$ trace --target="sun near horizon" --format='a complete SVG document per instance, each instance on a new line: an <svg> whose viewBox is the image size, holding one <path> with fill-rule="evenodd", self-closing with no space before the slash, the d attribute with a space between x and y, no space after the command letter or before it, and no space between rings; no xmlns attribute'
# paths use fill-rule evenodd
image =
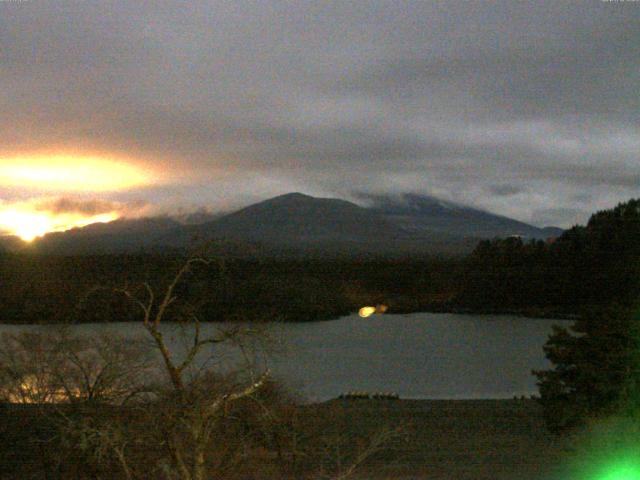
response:
<svg viewBox="0 0 640 480"><path fill-rule="evenodd" d="M9 208L0 211L0 226L11 234L16 236L28 243L49 233L66 231L73 228L82 227L96 223L106 223L116 220L122 216L116 211L87 216L80 213L69 213L59 214L46 211L30 211L25 209L21 210L16 208Z"/></svg>
<svg viewBox="0 0 640 480"><path fill-rule="evenodd" d="M0 199L0 232L18 237L28 243L48 233L63 231L96 223L113 221L121 217L122 213L115 209L97 212L84 212L80 210L60 211L47 206L47 202L41 202L42 198L86 194L102 194L125 191L157 183L157 176L128 161L117 160L90 155L53 154L49 155L20 156L0 158L0 187L19 188L32 196L22 201L4 202Z"/></svg>

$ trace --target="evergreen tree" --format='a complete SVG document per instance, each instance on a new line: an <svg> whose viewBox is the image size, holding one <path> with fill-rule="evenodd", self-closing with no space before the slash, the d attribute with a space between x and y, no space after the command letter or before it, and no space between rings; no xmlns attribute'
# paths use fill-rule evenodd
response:
<svg viewBox="0 0 640 480"><path fill-rule="evenodd" d="M640 404L640 316L636 311L616 304L610 306L591 309L583 314L570 329L555 327L544 349L547 357L555 367L551 370L533 372L538 378L538 384L546 421L551 430L558 431L580 425L588 418L603 416L617 412L634 411Z"/></svg>

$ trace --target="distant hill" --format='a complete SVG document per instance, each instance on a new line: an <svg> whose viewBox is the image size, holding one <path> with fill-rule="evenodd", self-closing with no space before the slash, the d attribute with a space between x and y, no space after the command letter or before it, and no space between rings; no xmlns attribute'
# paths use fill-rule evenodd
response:
<svg viewBox="0 0 640 480"><path fill-rule="evenodd" d="M419 235L420 233L438 234L454 237L489 238L497 237L518 236L525 238L545 239L554 236L558 236L564 231L556 227L539 228L510 218L428 196L413 194L403 194L384 196L370 196L364 197L370 204L369 209L380 214L388 220L400 225L405 230Z"/></svg>
<svg viewBox="0 0 640 480"><path fill-rule="evenodd" d="M35 241L32 248L44 253L83 254L98 253L102 254L107 253L134 252L143 249L153 249L159 247L158 239L170 231L179 231L182 227L180 223L168 217L151 217L138 219L121 219L106 223L97 223L81 228L76 228L63 232L50 233Z"/></svg>
<svg viewBox="0 0 640 480"><path fill-rule="evenodd" d="M369 196L363 199L365 207L342 199L318 198L299 193L289 193L254 204L232 213L216 217L209 214L191 216L187 222L164 217L119 220L105 224L96 224L60 233L49 234L33 243L31 248L43 253L104 253L146 251L189 248L210 240L254 244L273 252L351 253L356 252L397 253L423 252L428 253L462 253L470 251L479 239L512 236L543 239L561 234L562 230L553 228L541 229L510 218L426 196L411 194L392 196Z"/></svg>
<svg viewBox="0 0 640 480"><path fill-rule="evenodd" d="M194 231L206 236L222 236L271 243L295 244L308 242L312 243L330 241L365 242L374 240L379 237L394 239L402 236L402 232L396 224L387 220L376 212L344 200L324 198L316 198L299 193L289 193L252 205L217 220L194 227Z"/></svg>

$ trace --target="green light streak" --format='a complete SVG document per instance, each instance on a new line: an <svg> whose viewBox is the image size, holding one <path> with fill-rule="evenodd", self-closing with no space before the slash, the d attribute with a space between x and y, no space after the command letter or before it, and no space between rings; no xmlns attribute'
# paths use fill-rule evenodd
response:
<svg viewBox="0 0 640 480"><path fill-rule="evenodd" d="M636 412L631 415L624 415L614 416L593 423L587 428L567 441L576 448L572 452L564 474L559 479L564 480L640 480L640 412Z"/></svg>
<svg viewBox="0 0 640 480"><path fill-rule="evenodd" d="M637 461L636 462L624 461L607 467L602 474L596 476L593 480L640 480L640 467Z"/></svg>

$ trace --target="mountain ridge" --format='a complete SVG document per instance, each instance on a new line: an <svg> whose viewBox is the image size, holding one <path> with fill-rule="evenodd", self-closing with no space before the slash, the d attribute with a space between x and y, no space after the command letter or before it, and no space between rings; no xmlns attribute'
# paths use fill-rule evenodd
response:
<svg viewBox="0 0 640 480"><path fill-rule="evenodd" d="M120 219L110 223L96 224L63 232L48 234L29 245L29 250L41 253L76 254L157 251L168 249L184 249L202 242L218 240L254 243L271 249L328 251L368 251L381 253L429 251L435 253L452 250L472 248L474 240L510 236L541 239L559 235L563 230L555 228L539 228L514 219L425 195L403 194L393 196L371 195L361 198L365 206L339 198L318 198L298 192L292 192L263 200L219 217L201 216L206 222L192 224L178 221L169 217L147 217L139 219Z"/></svg>
<svg viewBox="0 0 640 480"><path fill-rule="evenodd" d="M539 228L518 220L476 208L455 203L430 196L411 193L406 193L392 196L374 195L364 196L370 203L370 208L396 219L401 225L409 221L408 228L420 230L438 231L459 236L486 238L498 236L518 236L529 238L545 239L552 236L560 235L563 230L556 227L549 227Z"/></svg>

